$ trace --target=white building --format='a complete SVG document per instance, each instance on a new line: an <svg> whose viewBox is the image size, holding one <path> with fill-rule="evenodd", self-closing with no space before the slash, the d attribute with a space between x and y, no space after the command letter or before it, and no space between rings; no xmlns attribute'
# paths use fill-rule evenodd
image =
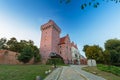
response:
<svg viewBox="0 0 120 80"><path fill-rule="evenodd" d="M79 51L76 44L75 46L73 41L71 44L71 48L72 58L72 64L78 64L79 66L80 62L80 58L81 56Z"/></svg>

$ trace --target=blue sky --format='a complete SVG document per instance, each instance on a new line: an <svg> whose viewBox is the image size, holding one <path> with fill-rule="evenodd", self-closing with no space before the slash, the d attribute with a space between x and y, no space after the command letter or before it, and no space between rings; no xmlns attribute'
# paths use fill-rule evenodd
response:
<svg viewBox="0 0 120 80"><path fill-rule="evenodd" d="M87 44L90 45L98 44L99 45L102 47L104 47L104 42L109 39L113 38L117 38L120 39L120 3L116 4L113 2L108 2L101 1L100 5L98 8L88 7L83 10L80 9L80 0L75 0L77 1L72 0L72 2L68 4L63 4L65 3L60 4L59 1L60 0L0 0L0 38L5 37L8 39L12 37L16 37L19 40L23 39L28 40L30 39L34 41L37 46L39 47L41 35L40 26L45 23L49 21L49 19L51 19L55 21L58 26L62 29L61 37L67 35L65 34L69 34L71 41L73 41L77 44L79 49L82 55L83 54L84 55L83 51L82 53L83 46Z"/></svg>

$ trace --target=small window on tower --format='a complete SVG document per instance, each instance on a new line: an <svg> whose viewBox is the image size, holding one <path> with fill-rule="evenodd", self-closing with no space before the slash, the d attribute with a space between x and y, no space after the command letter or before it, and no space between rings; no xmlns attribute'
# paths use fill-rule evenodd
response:
<svg viewBox="0 0 120 80"><path fill-rule="evenodd" d="M68 49L68 45L66 48Z"/></svg>
<svg viewBox="0 0 120 80"><path fill-rule="evenodd" d="M47 37L45 37L45 40L47 40Z"/></svg>
<svg viewBox="0 0 120 80"><path fill-rule="evenodd" d="M60 53L61 55L61 50Z"/></svg>

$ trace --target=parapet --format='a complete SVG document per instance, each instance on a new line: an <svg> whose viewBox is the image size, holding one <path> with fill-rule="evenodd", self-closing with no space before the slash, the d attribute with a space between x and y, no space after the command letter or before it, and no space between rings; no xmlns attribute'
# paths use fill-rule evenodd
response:
<svg viewBox="0 0 120 80"><path fill-rule="evenodd" d="M41 30L43 30L47 29L51 27L58 31L59 32L61 32L61 30L53 20L49 20L46 24L44 24L41 26Z"/></svg>

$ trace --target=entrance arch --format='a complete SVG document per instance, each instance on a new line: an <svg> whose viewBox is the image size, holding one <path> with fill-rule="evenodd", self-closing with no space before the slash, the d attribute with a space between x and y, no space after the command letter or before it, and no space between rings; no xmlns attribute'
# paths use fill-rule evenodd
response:
<svg viewBox="0 0 120 80"><path fill-rule="evenodd" d="M49 54L49 60L48 58L47 64L51 64L54 65L52 64L56 65L59 64L57 65L62 64L64 64L64 60L63 59L59 54L52 52Z"/></svg>
<svg viewBox="0 0 120 80"><path fill-rule="evenodd" d="M49 54L50 59L51 58L58 58L63 59L59 54L52 52Z"/></svg>

